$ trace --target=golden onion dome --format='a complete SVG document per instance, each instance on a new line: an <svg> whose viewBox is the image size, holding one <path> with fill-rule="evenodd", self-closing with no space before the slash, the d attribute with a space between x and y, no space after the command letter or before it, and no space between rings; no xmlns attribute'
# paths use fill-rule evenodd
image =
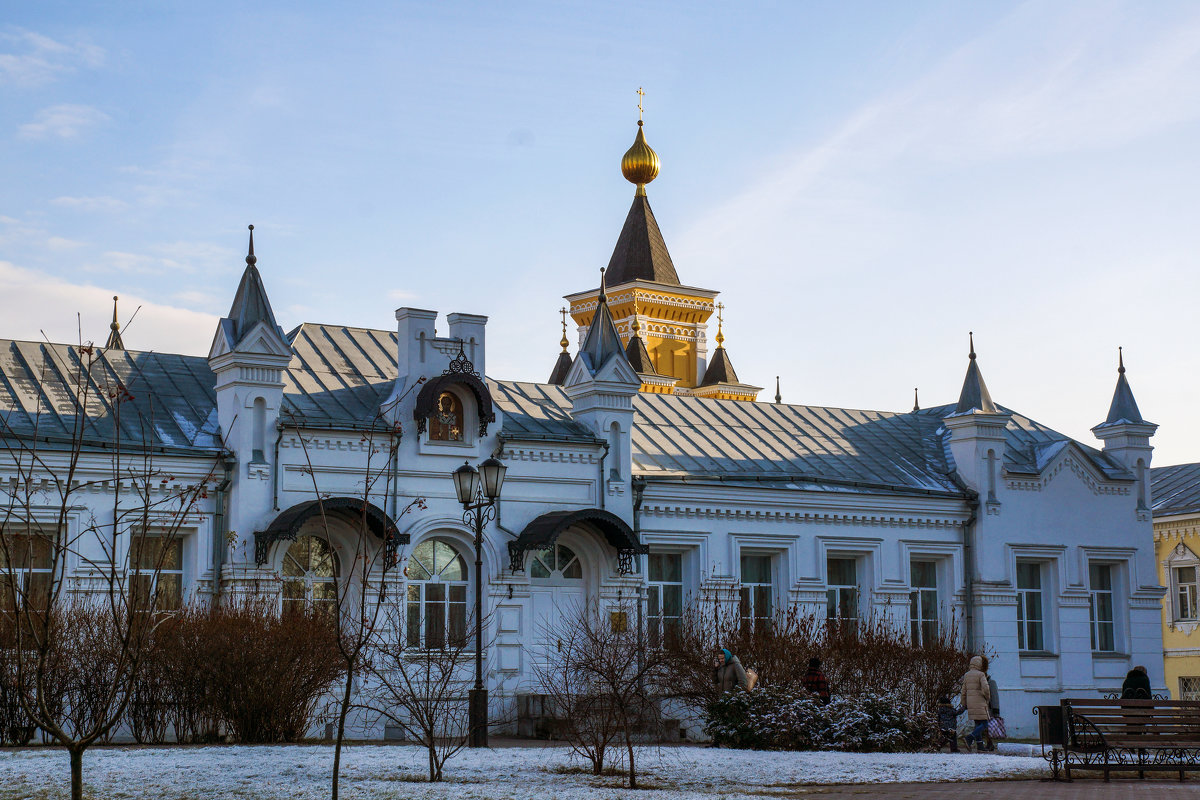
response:
<svg viewBox="0 0 1200 800"><path fill-rule="evenodd" d="M639 119L637 136L634 143L624 155L621 163L622 173L627 180L637 185L637 194L645 196L645 186L656 178L660 170L660 160L658 155L646 142L643 131L643 122Z"/></svg>

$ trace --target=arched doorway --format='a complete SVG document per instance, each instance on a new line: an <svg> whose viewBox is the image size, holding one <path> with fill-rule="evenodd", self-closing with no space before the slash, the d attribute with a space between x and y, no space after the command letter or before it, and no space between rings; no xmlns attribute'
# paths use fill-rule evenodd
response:
<svg viewBox="0 0 1200 800"><path fill-rule="evenodd" d="M559 648L564 623L579 615L589 602L590 566L585 560L584 548L576 536L566 533L546 548L529 551L526 562L526 573L529 577L531 603L530 607L532 651L529 656L537 663L544 663L554 650Z"/></svg>

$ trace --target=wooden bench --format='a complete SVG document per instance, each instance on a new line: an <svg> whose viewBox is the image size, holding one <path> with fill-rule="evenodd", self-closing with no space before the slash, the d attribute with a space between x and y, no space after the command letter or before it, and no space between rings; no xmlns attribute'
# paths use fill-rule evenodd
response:
<svg viewBox="0 0 1200 800"><path fill-rule="evenodd" d="M1047 715L1043 709L1038 715L1048 722L1053 717L1060 717L1062 731L1052 731L1053 725L1042 725L1043 747L1049 738L1057 738L1059 743L1050 746L1060 748L1060 760L1069 781L1073 770L1101 770L1107 782L1112 771L1136 771L1142 778L1150 770L1178 772L1181 782L1187 771L1200 771L1200 701L1085 699L1062 699L1060 715Z"/></svg>

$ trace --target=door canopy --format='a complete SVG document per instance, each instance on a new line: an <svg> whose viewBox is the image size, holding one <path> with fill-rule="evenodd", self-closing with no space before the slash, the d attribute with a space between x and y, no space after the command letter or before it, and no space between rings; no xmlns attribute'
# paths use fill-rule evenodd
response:
<svg viewBox="0 0 1200 800"><path fill-rule="evenodd" d="M633 572L633 555L648 553L648 548L639 542L635 533L621 518L606 510L593 508L580 510L562 510L545 513L531 521L516 539L509 543L510 569L514 572L523 571L525 554L530 550L549 548L563 531L576 525L590 529L602 535L609 545L618 551L618 568L621 575Z"/></svg>
<svg viewBox="0 0 1200 800"><path fill-rule="evenodd" d="M409 534L399 534L395 524L385 512L373 504L358 498L336 497L327 499L307 501L293 506L279 514L264 531L255 532L255 561L260 567L267 562L271 547L280 540L295 541L300 530L306 522L315 517L319 519L323 515L328 520L336 520L346 525L355 526L361 524L385 545L385 566L389 567L394 564L397 550L400 545L409 543Z"/></svg>

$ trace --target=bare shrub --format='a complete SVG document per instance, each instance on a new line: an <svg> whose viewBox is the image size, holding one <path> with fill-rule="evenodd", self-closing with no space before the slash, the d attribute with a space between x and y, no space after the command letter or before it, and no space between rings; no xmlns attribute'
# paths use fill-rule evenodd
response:
<svg viewBox="0 0 1200 800"><path fill-rule="evenodd" d="M201 741L214 739L222 723L236 740L250 744L295 741L303 737L311 725L320 699L342 675L342 663L337 651L336 627L328 615L319 611L278 614L275 601L258 598L207 608L192 608L176 614L159 627L146 664L134 686L130 725L149 740L162 741L170 724L180 741Z"/></svg>
<svg viewBox="0 0 1200 800"><path fill-rule="evenodd" d="M833 623L820 614L802 613L792 607L754 625L744 624L734 603L694 603L685 608L678 628L666 639L665 648L669 666L665 673L667 680L658 687L664 695L682 700L700 711L720 695L713 679L712 653L723 646L738 655L744 665L758 671L760 685L790 692L801 692L808 661L818 657L834 695L852 696L882 694L902 699L911 714L932 710L941 694L952 694L968 660L955 621L944 627L938 639L914 645L907 631L885 615L873 615L856 622Z"/></svg>
<svg viewBox="0 0 1200 800"><path fill-rule="evenodd" d="M590 762L594 774L602 774L607 751L616 743L624 744L626 773L630 789L638 788L634 740L640 733L657 731L659 721L658 704L649 689L661 682L667 661L665 650L644 647L646 633L635 624L636 606L617 602L603 607L588 605L564 616L548 630L546 651L543 661L534 668L540 691L549 696L562 725L561 732L571 748Z"/></svg>
<svg viewBox="0 0 1200 800"><path fill-rule="evenodd" d="M487 628L468 619L465 630L442 638L438 647L417 648L408 645L406 624L424 625L424 620L405 620L400 603L391 607L379 628L368 659L364 662L367 666L368 682L357 703L369 713L400 728L406 739L425 746L428 757L428 777L430 782L442 781L445 763L467 745L469 732L468 691L473 684L474 637Z"/></svg>

